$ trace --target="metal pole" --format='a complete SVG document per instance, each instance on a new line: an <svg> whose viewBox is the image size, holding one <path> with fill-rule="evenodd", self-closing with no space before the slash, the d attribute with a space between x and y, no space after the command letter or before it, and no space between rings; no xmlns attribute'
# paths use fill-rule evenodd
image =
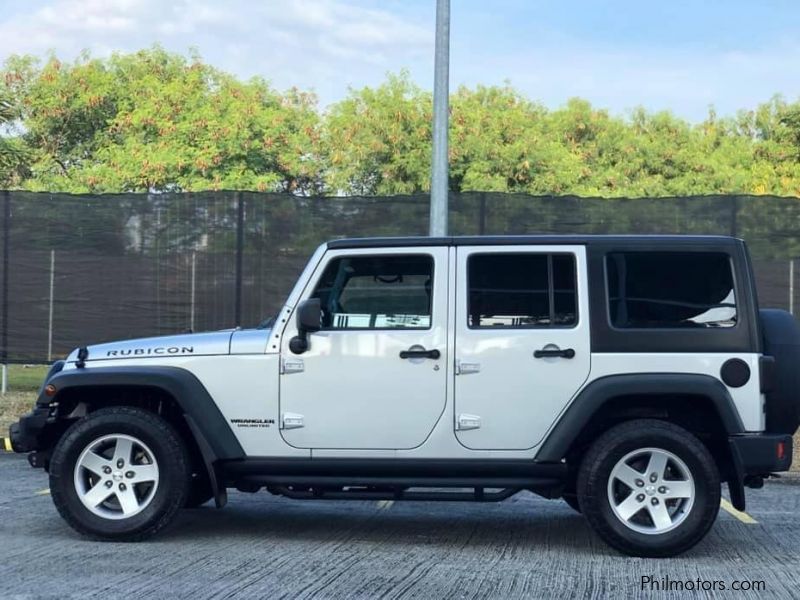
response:
<svg viewBox="0 0 800 600"><path fill-rule="evenodd" d="M235 261L235 312L234 319L236 328L241 326L242 310L243 260L244 238L244 203L241 192L236 192L237 206L236 252Z"/></svg>
<svg viewBox="0 0 800 600"><path fill-rule="evenodd" d="M794 290L795 284L795 263L794 259L790 259L789 268L789 312L794 316L794 298L795 294Z"/></svg>
<svg viewBox="0 0 800 600"><path fill-rule="evenodd" d="M435 48L433 111L433 139L430 217L429 235L434 236L446 236L448 229L448 180L449 176L448 155L449 68L450 0L437 0Z"/></svg>
<svg viewBox="0 0 800 600"><path fill-rule="evenodd" d="M48 338L48 363L52 360L53 335L54 313L54 280L55 258L55 250L51 250L50 263L50 275L49 298L49 315Z"/></svg>
<svg viewBox="0 0 800 600"><path fill-rule="evenodd" d="M486 232L486 193L482 192L480 195L479 216L479 235L483 236Z"/></svg>
<svg viewBox="0 0 800 600"><path fill-rule="evenodd" d="M196 284L196 251L192 251L191 268L191 287L190 310L190 331L194 333L195 329Z"/></svg>
<svg viewBox="0 0 800 600"><path fill-rule="evenodd" d="M3 324L2 331L2 382L0 385L0 393L5 394L7 389L8 337L8 298L9 276L10 231L11 203L10 193L7 189L4 193L3 247L3 269L2 292L2 320Z"/></svg>

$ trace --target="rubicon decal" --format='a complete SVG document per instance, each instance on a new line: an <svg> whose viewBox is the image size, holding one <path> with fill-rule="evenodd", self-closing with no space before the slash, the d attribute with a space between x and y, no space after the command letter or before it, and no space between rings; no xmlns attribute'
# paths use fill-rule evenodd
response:
<svg viewBox="0 0 800 600"><path fill-rule="evenodd" d="M135 355L139 356L146 355L187 354L192 354L195 349L191 346L171 346L167 347L143 348L111 350L107 351L107 357L118 356L130 356Z"/></svg>

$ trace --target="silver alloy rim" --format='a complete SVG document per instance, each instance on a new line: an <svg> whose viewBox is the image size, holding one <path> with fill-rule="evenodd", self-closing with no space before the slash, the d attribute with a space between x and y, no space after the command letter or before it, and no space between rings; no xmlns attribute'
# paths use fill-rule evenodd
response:
<svg viewBox="0 0 800 600"><path fill-rule="evenodd" d="M89 444L80 454L74 470L74 483L77 494L84 506L95 515L108 519L126 519L138 514L150 504L158 488L159 470L154 454L146 444L131 435L114 434L101 437Z"/></svg>
<svg viewBox="0 0 800 600"><path fill-rule="evenodd" d="M629 453L618 462L612 470L608 482L608 500L615 515L626 527L643 534L663 534L678 527L687 517L691 510L695 497L695 485L690 470L682 460L673 453L657 448L643 448Z"/></svg>

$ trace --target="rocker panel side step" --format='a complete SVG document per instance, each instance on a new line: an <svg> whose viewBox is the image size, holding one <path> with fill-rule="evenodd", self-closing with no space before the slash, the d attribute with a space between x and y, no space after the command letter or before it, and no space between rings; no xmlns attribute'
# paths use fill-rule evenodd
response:
<svg viewBox="0 0 800 600"><path fill-rule="evenodd" d="M239 479L243 482L265 486L331 487L336 488L349 486L407 488L411 487L456 488L509 488L526 489L552 487L561 483L558 479L546 478L515 478L509 477L499 478L477 477L388 477L354 476L347 477L337 476L249 475Z"/></svg>
<svg viewBox="0 0 800 600"><path fill-rule="evenodd" d="M306 499L351 500L397 500L444 501L498 502L507 499L522 490L515 488L500 489L495 491L488 491L484 488L479 487L470 492L466 491L426 491L410 490L402 488L388 489L360 488L345 490L340 489L334 490L321 488L303 489L297 489L287 486L268 486L268 491L273 494L300 500Z"/></svg>

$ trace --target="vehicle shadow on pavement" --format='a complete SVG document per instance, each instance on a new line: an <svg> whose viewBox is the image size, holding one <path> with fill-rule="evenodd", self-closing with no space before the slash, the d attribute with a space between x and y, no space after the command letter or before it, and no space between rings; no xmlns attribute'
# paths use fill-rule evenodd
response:
<svg viewBox="0 0 800 600"><path fill-rule="evenodd" d="M454 547L480 552L510 545L536 551L553 551L570 555L624 557L600 541L583 518L560 502L543 500L505 503L488 507L465 503L397 503L383 509L374 502L292 501L270 498L265 501L257 496L250 499L231 502L223 511L210 506L184 511L174 526L153 541L197 543L217 543L221 540L249 543L257 539L282 544L294 542L324 544L344 541L366 545L394 545L401 549L422 544L441 550ZM729 556L729 551L721 552L720 548L738 545L735 539L719 540L720 535L729 536L729 524L717 524L708 538L683 556L689 558ZM739 531L735 535L749 540L752 531ZM743 548L740 557L746 560L748 548Z"/></svg>

